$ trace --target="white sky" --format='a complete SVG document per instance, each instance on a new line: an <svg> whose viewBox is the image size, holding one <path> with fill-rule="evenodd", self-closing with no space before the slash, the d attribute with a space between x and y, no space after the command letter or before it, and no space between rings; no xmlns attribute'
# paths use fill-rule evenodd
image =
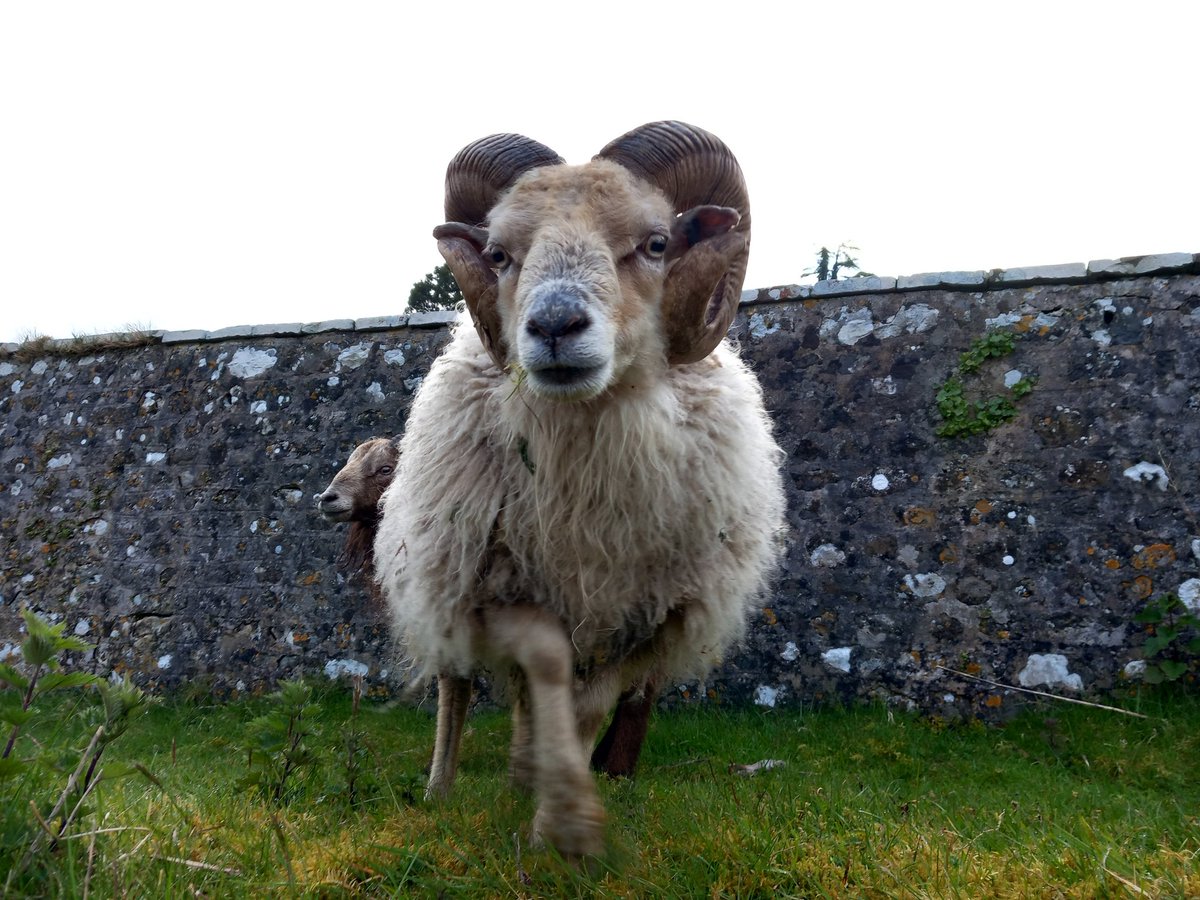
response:
<svg viewBox="0 0 1200 900"><path fill-rule="evenodd" d="M610 139L645 121L678 117L724 138L738 156L749 181L755 228L746 288L798 282L821 244L854 241L862 267L883 275L1050 264L1137 254L1200 250L1200 112L1200 3L1183 2L795 2L467 2L26 2L0 2L0 342L42 333L60 337L141 327L183 329L386 315L401 312L412 284L441 261L429 232L440 221L444 165L461 146L490 132L519 131L544 142L573 162L584 162Z"/></svg>

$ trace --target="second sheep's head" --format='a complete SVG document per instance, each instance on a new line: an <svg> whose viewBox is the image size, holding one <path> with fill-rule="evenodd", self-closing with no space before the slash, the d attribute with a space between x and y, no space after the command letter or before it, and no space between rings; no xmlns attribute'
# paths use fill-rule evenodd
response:
<svg viewBox="0 0 1200 900"><path fill-rule="evenodd" d="M658 122L642 126L611 142L589 164L570 166L546 146L520 135L493 135L466 146L449 164L446 180L446 223L433 231L440 250L460 286L482 342L498 367L519 367L534 395L575 401L597 396L626 378L704 359L725 336L736 312L746 268L750 234L749 200L741 170L729 149L710 132L679 122Z"/></svg>

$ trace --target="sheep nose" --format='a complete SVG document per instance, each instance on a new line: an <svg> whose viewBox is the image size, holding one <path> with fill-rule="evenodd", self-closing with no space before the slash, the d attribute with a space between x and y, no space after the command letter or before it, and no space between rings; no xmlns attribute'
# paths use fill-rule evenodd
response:
<svg viewBox="0 0 1200 900"><path fill-rule="evenodd" d="M579 297L566 293L555 293L539 301L526 319L525 327L528 334L541 339L553 351L559 341L583 331L591 324L585 303Z"/></svg>

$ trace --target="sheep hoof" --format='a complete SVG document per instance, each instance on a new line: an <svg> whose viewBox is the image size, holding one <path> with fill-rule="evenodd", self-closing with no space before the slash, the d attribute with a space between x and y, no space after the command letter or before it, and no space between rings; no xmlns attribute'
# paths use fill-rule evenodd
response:
<svg viewBox="0 0 1200 900"><path fill-rule="evenodd" d="M448 785L431 781L427 786L424 793L424 798L426 802L439 802L444 800L448 797L450 789Z"/></svg>
<svg viewBox="0 0 1200 900"><path fill-rule="evenodd" d="M595 798L580 798L571 803L549 805L544 803L539 806L534 818L531 836L531 845L539 847L550 845L565 858L572 859L599 856L604 848L603 832L604 820L603 808Z"/></svg>

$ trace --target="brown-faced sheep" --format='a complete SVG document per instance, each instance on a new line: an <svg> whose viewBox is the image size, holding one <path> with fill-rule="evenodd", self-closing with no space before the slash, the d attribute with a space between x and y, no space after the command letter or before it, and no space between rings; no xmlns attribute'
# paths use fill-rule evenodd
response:
<svg viewBox="0 0 1200 900"><path fill-rule="evenodd" d="M362 577L377 597L378 591L374 569L373 546L380 519L379 501L386 488L392 483L399 458L398 440L374 437L358 445L327 487L317 498L318 509L330 522L349 522L346 542L336 564L351 577ZM629 692L620 699L608 729L593 753L591 763L594 770L615 777L632 776L646 733L654 698L653 690L639 696ZM459 744L472 691L470 679L445 676L438 680L439 704L435 749L427 795L443 796L450 790L456 773Z"/></svg>
<svg viewBox="0 0 1200 900"><path fill-rule="evenodd" d="M447 169L446 223L433 232L467 302L476 328L460 327L423 382L409 413L396 482L384 496L374 562L398 634L418 677L468 676L482 666L496 674L517 673L524 710L515 723L513 760L528 760L537 799L534 832L568 855L593 854L602 849L603 812L584 753L621 690L704 675L738 639L776 560L784 510L780 462L757 380L723 338L736 312L749 244L749 205L739 165L723 143L707 132L675 121L643 126L612 142L589 164L569 167L543 145L513 134L484 138L461 151Z"/></svg>

